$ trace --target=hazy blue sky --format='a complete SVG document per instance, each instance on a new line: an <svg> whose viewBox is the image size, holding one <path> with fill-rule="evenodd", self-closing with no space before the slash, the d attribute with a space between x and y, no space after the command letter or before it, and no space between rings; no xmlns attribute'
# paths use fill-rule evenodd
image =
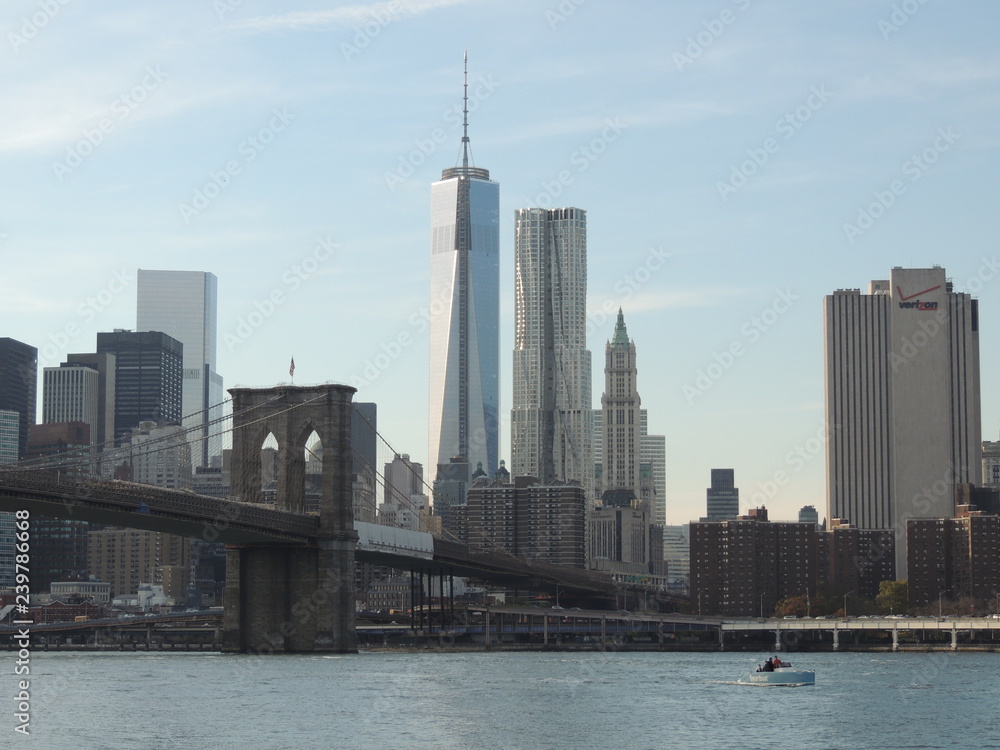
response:
<svg viewBox="0 0 1000 750"><path fill-rule="evenodd" d="M39 346L41 366L58 364L68 352L93 351L96 331L135 327L135 269L209 270L219 277L219 369L228 386L287 382L289 358L295 355L297 383L337 381L359 384L357 399L378 402L380 428L399 451L426 459L428 338L422 313L428 302L429 186L459 155L463 51L469 49L472 151L502 187L501 457L508 458L513 296L512 212L527 205L577 206L588 210L590 341L595 363L594 404L603 390L604 347L620 305L638 351L640 393L654 432L667 435L668 519L678 523L702 515L711 467L734 467L744 508L764 502L781 519L812 503L824 514L822 297L836 288L863 287L895 266L945 266L957 288L981 298L984 437L997 439L1000 401L991 387L1000 361L997 177L1000 160L1000 52L996 44L1000 6L987 0L626 2L603 0L415 0L369 4L250 0L178 0L166 3L7 0L0 11L0 97L5 105L0 124L0 333Z"/></svg>

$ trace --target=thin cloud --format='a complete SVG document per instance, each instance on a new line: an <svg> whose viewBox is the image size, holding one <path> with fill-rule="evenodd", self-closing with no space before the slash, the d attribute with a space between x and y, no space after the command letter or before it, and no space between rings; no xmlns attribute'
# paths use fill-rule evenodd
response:
<svg viewBox="0 0 1000 750"><path fill-rule="evenodd" d="M269 16L247 20L235 25L235 28L259 32L347 27L352 28L363 23L381 19L395 20L399 18L421 15L442 8L469 3L474 0L394 0L390 2L381 2L370 5L353 5L321 11L298 11L276 16Z"/></svg>
<svg viewBox="0 0 1000 750"><path fill-rule="evenodd" d="M746 290L715 287L711 288L653 291L639 291L627 297L627 303L611 300L615 304L627 306L629 312L633 313L672 309L696 308L711 307L731 298L745 296ZM594 312L606 308L607 301L598 296L591 298L588 308Z"/></svg>

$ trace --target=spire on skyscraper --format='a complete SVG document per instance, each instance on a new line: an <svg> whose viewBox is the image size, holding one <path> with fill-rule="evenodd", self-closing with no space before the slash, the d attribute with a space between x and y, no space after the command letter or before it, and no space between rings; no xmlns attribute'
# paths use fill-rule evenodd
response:
<svg viewBox="0 0 1000 750"><path fill-rule="evenodd" d="M468 70L467 61L468 57L466 49L464 56L463 113L463 135L462 139L463 161L462 166L466 168L469 166L469 147L468 124Z"/></svg>
<svg viewBox="0 0 1000 750"><path fill-rule="evenodd" d="M613 346L621 344L628 346L630 342L628 337L623 315L623 310L619 308L615 331L612 341Z"/></svg>

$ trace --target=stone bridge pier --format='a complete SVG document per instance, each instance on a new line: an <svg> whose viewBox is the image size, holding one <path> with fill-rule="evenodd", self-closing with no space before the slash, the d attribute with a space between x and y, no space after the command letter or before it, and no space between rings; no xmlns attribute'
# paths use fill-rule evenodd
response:
<svg viewBox="0 0 1000 750"><path fill-rule="evenodd" d="M356 652L354 591L354 551L357 539L353 523L351 420L353 387L336 384L306 387L285 386L263 389L231 388L233 414L232 487L233 498L250 503L262 501L261 449L269 433L277 440L277 508L302 513L305 509L305 443L315 430L323 445L319 529L315 539L304 545L228 545L222 651L259 654L306 652Z"/></svg>

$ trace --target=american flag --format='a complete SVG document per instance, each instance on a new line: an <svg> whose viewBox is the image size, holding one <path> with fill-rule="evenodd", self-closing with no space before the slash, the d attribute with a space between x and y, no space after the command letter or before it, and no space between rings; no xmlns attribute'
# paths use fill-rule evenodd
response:
<svg viewBox="0 0 1000 750"><path fill-rule="evenodd" d="M294 377L294 373L295 367L294 357L291 358L291 359L289 371L289 375L290 377Z"/></svg>

